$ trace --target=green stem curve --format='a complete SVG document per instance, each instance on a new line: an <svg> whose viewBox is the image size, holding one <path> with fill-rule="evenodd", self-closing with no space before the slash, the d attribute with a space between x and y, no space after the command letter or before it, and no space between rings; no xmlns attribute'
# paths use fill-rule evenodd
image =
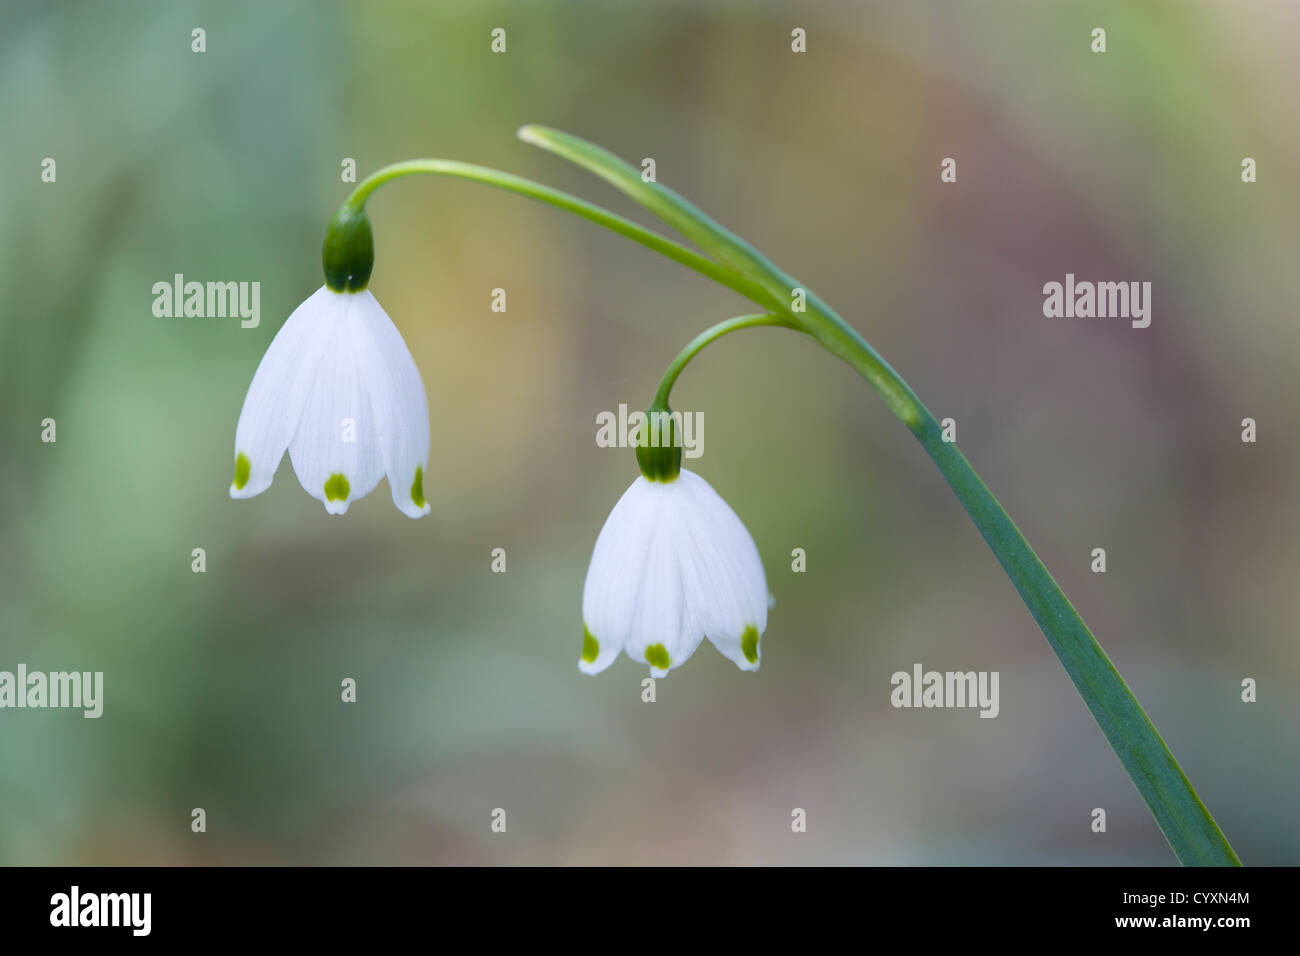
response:
<svg viewBox="0 0 1300 956"><path fill-rule="evenodd" d="M757 283L779 305L777 310L858 371L918 440L949 483L1028 608L1181 862L1187 865L1241 865L1235 853L1128 686L1015 524L955 444L944 441L939 423L903 379L853 328L818 298L751 246L665 185L645 182L634 168L607 150L572 135L539 126L524 126L518 136L586 168L665 221L705 251ZM792 293L805 291L804 308L797 312Z"/></svg>
<svg viewBox="0 0 1300 956"><path fill-rule="evenodd" d="M767 316L742 316L701 333L676 359L659 388L664 396L693 354L728 331L753 325L784 325L806 332L855 369L914 435L942 473L1024 601L1181 862L1188 865L1240 865L1240 861L1130 689L1013 521L954 443L944 441L939 423L903 379L865 339L821 300L744 241L667 187L643 181L638 171L610 152L576 137L537 125L521 128L519 138L552 151L602 177L715 258L709 258L586 201L516 176L484 167L438 159L413 160L383 168L359 184L339 211L360 217L369 194L389 181L410 174L436 174L492 185L569 211L641 244L741 294L769 311ZM795 293L804 292L802 309L795 305Z"/></svg>
<svg viewBox="0 0 1300 956"><path fill-rule="evenodd" d="M768 326L782 327L798 331L803 331L786 317L772 312L738 316L718 323L700 333L682 349L666 370L653 400L652 407L668 407L670 392L682 370L703 348L727 334L741 329Z"/></svg>
<svg viewBox="0 0 1300 956"><path fill-rule="evenodd" d="M572 195L515 175L483 166L442 159L415 159L383 167L359 183L340 208L338 218L349 219L360 215L372 193L385 184L409 175L437 175L485 184L551 205L577 215L647 247L660 254L689 268L753 301L767 306L769 297L759 285L743 275L632 221Z"/></svg>
<svg viewBox="0 0 1300 956"><path fill-rule="evenodd" d="M1185 864L1239 864L1238 859L1129 688L1021 532L954 443L944 440L941 426L922 404L912 431L948 481L1045 634L1054 635L1053 648L1109 741L1126 744L1115 749L1124 767L1148 803L1158 824ZM778 326L806 332L789 317L769 312L730 318L700 333L683 348L664 373L652 407L667 407L670 391L683 369L703 348L730 332L749 327ZM869 381L877 366L850 352L849 363ZM1159 747L1143 748L1143 742L1158 741Z"/></svg>

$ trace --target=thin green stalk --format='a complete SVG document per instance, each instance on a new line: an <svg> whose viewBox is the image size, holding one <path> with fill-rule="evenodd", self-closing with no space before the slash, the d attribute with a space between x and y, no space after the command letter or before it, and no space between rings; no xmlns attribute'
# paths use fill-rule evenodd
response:
<svg viewBox="0 0 1300 956"><path fill-rule="evenodd" d="M372 192L389 182L408 175L432 174L476 182L519 194L573 213L643 245L761 304L770 304L762 288L743 275L632 221L572 195L505 172L477 165L441 159L415 159L383 167L358 184L342 206L360 213Z"/></svg>
<svg viewBox="0 0 1300 956"><path fill-rule="evenodd" d="M1016 588L1181 862L1188 865L1241 865L1238 858L1143 709L1064 594L1006 512L955 444L945 441L937 421L902 378L856 331L819 299L749 245L662 184L644 182L636 170L606 150L567 134L534 125L519 130L520 137L587 168L651 211L704 250L763 288L763 298L753 300L771 309L768 299L778 302L777 311L856 369L914 434L945 477ZM805 311L797 311L796 290L804 289Z"/></svg>
<svg viewBox="0 0 1300 956"><path fill-rule="evenodd" d="M643 181L636 170L606 150L558 131L531 126L519 130L522 139L553 151L601 176L718 260L711 259L584 200L507 173L468 164L435 159L404 162L382 169L359 184L342 208L360 213L371 192L394 179L415 173L445 175L495 186L565 209L635 241L735 291L771 311L727 321L699 335L668 369L658 397L665 398L681 370L701 348L731 330L758 325L784 325L807 333L857 370L915 435L949 483L1017 589L1183 864L1239 865L1236 856L1140 705L1072 606L1000 504L954 444L944 441L939 424L899 374L849 325L816 296L742 240L667 187Z"/></svg>
<svg viewBox="0 0 1300 956"><path fill-rule="evenodd" d="M1240 865L1239 859L1129 687L1010 517L956 445L943 439L940 425L927 410L919 428L912 429L957 495L1042 630L1177 855L1184 865Z"/></svg>
<svg viewBox="0 0 1300 956"><path fill-rule="evenodd" d="M776 326L801 331L788 317L771 313L762 313L735 317L719 323L702 332L683 348L665 372L651 406L665 408L669 405L670 392L682 370L705 347L728 333L746 328L769 326Z"/></svg>
<svg viewBox="0 0 1300 956"><path fill-rule="evenodd" d="M747 276L764 291L763 299L750 296L751 300L789 316L833 353L856 367L895 415L911 428L921 421L924 406L899 374L853 329L811 291L783 271L736 234L726 229L689 201L661 183L644 181L637 170L604 148L565 133L537 125L526 125L517 132L520 139L548 150L596 174L666 222L705 251ZM803 311L795 312L796 291L803 292Z"/></svg>

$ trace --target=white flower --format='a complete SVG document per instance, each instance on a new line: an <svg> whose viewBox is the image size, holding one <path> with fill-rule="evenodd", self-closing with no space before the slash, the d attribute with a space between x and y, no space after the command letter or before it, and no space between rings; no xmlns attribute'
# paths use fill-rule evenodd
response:
<svg viewBox="0 0 1300 956"><path fill-rule="evenodd" d="M287 448L300 484L333 514L344 514L351 502L368 494L386 473L396 508L414 519L430 512L422 490L429 449L428 411L421 377L399 332L370 292L337 292L322 286L290 315L271 343L254 376L239 419L235 439L235 472L229 495L234 498L249 498L268 488Z"/></svg>
<svg viewBox="0 0 1300 956"><path fill-rule="evenodd" d="M584 645L578 669L590 675L606 669L622 650L633 660L650 664L653 677L661 677L687 661L705 637L743 670L757 670L761 660L760 640L767 623L768 591L758 550L743 523L706 481L696 474L683 469L675 480L664 482L638 477L615 505L596 541L583 593Z"/></svg>

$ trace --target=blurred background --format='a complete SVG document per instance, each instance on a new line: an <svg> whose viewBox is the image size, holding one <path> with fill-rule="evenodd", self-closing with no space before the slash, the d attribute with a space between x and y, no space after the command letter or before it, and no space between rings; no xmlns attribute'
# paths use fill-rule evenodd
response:
<svg viewBox="0 0 1300 956"><path fill-rule="evenodd" d="M54 710L0 711L0 862L11 864L1171 864L1174 856L1026 609L926 455L850 368L784 330L745 331L704 352L677 384L674 405L705 414L705 455L695 464L755 535L775 598L759 674L743 674L706 644L642 703L644 668L623 658L597 679L578 674L581 590L591 547L610 508L637 472L632 451L595 446L598 412L645 405L676 350L705 325L753 308L693 273L560 211L465 182L410 178L370 201L378 254L371 286L409 344L428 390L434 451L425 487L434 512L417 523L396 512L384 485L336 519L300 488L286 459L271 490L247 502L228 499L234 428L253 371L284 317L319 285L323 227L348 191L339 164L353 157L360 176L395 160L429 155L483 163L542 180L649 222L602 182L513 138L520 124L540 121L598 141L692 198L829 301L897 367L960 442L1110 653L1245 863L1297 864L1298 590L1296 398L1300 11L1291 3L770 2L158 3L6 3L0 17L4 206L0 245L0 669L104 671L104 717ZM891 709L889 675L919 662L930 670L999 670L1002 712ZM1151 328L1116 320L1044 319L1042 285L1065 277L1153 283ZM195 281L260 281L262 321L154 317L152 286L178 272ZM942 158L957 159L958 182L940 184ZM507 53L489 52L492 28L507 29ZM1242 444L1242 418L1257 419L1259 442ZM1243 678L1258 680L1258 703L1240 702ZM1090 573L1094 547L1107 549L1108 573ZM357 680L358 702L340 703L342 678ZM1108 53L1089 50L1095 26L1107 29ZM1240 181L1245 156L1258 161L1258 183ZM807 573L791 573L791 549L806 549ZM1107 833L1090 832L1094 807L1107 809ZM807 30L807 54L791 53L793 28ZM493 809L507 810L507 834L490 832ZM794 807L807 810L807 833L790 832ZM508 312L489 310L496 287L508 290ZM190 832L194 807L206 809L207 833ZM507 550L507 573L488 570L496 547ZM40 442L44 418L57 420L57 443ZM57 182L41 182L43 158L57 160Z"/></svg>

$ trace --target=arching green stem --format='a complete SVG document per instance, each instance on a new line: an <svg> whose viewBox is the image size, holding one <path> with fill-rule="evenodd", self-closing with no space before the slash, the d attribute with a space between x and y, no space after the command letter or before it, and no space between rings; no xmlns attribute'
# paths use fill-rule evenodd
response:
<svg viewBox="0 0 1300 956"><path fill-rule="evenodd" d="M806 332L859 372L933 459L1017 590L1183 864L1239 865L1239 860L1133 694L1062 591L1008 515L955 444L945 440L938 422L898 373L852 327L811 292L744 241L663 184L645 182L637 170L603 148L555 130L530 125L520 130L520 137L591 170L677 230L712 259L586 201L515 176L488 168L439 159L415 160L383 168L358 185L332 222L323 248L327 280L333 288L363 289L370 270L348 261L354 250L363 254L370 235L363 206L373 190L399 177L415 174L443 175L495 186L564 209L633 240L733 290L760 305L768 313L729 320L701 334L677 357L665 376L655 403L663 406L681 368L705 345L732 330L757 325L783 325Z"/></svg>
<svg viewBox="0 0 1300 956"><path fill-rule="evenodd" d="M1130 689L1018 528L955 444L945 440L938 422L903 379L853 328L817 297L751 246L662 183L644 181L637 170L607 150L572 135L539 126L524 126L519 138L551 151L595 173L660 218L711 255L761 287L764 296L753 300L784 316L858 371L920 442L949 483L1028 608L1181 862L1191 865L1240 865L1239 859Z"/></svg>
<svg viewBox="0 0 1300 956"><path fill-rule="evenodd" d="M363 217L365 204L375 190L397 179L412 175L437 175L480 183L528 197L580 216L649 248L760 304L777 306L759 285L730 267L719 264L700 254L634 222L572 195L505 172L477 165L441 159L415 159L383 167L359 183L341 207L333 223L352 222ZM331 239L327 233L327 248Z"/></svg>
<svg viewBox="0 0 1300 956"><path fill-rule="evenodd" d="M683 348L665 372L653 401L653 406L668 407L671 390L682 370L705 347L728 333L741 329L765 326L775 326L801 331L790 319L782 315L770 313L762 313L735 317L721 322L702 332Z"/></svg>
<svg viewBox="0 0 1300 956"><path fill-rule="evenodd" d="M819 340L828 350L853 365L882 398L891 411L911 429L922 423L924 406L905 381L874 348L811 291L775 265L741 237L726 229L689 201L660 182L646 182L638 171L605 148L560 131L536 125L526 125L517 132L521 140L541 147L593 172L667 223L700 248L743 275L761 290L761 295L747 297L768 309L789 316L796 325ZM796 312L795 299L802 292L803 310Z"/></svg>

